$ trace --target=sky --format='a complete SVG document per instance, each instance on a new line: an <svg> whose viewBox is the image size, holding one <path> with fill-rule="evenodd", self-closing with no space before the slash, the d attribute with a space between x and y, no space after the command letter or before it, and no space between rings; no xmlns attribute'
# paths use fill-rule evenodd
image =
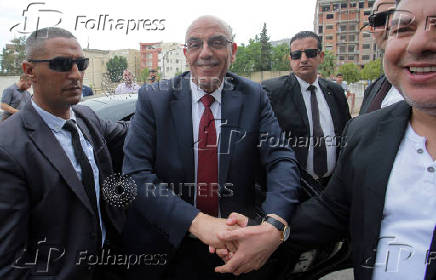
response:
<svg viewBox="0 0 436 280"><path fill-rule="evenodd" d="M313 30L313 25L316 0L267 0L260 1L256 0L248 1L226 0L212 1L190 0L176 1L160 0L154 1L124 0L115 2L90 0L36 0L32 1L24 0L0 0L0 47L2 48L11 40L17 37L29 35L37 27L58 26L70 31L77 37L83 49L87 47L94 49L110 50L119 49L139 49L139 43L154 42L176 42L183 43L186 29L194 19L202 15L214 15L226 21L233 29L236 44L248 43L249 39L260 33L264 21L267 25L268 34L271 41L289 38L299 31L304 30Z"/></svg>

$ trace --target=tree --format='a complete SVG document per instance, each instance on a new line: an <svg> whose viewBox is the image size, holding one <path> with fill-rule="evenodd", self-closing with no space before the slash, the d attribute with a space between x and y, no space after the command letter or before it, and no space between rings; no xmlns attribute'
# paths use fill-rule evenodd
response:
<svg viewBox="0 0 436 280"><path fill-rule="evenodd" d="M377 59L373 61L371 61L365 64L363 69L361 72L361 79L368 80L372 80L376 79L383 74L383 69L381 59Z"/></svg>
<svg viewBox="0 0 436 280"><path fill-rule="evenodd" d="M148 68L145 68L141 70L140 75L141 82L147 83L148 79L150 75L150 72Z"/></svg>
<svg viewBox="0 0 436 280"><path fill-rule="evenodd" d="M243 75L252 72L260 70L260 58L261 48L260 43L256 35L255 39L250 39L248 45L246 46L243 44L238 47L238 51L236 55L236 58L230 69L230 71L234 72L240 75Z"/></svg>
<svg viewBox="0 0 436 280"><path fill-rule="evenodd" d="M127 67L127 60L125 57L119 56L115 56L109 60L106 64L107 72L111 81L114 82L120 82L122 78L123 71L128 68Z"/></svg>
<svg viewBox="0 0 436 280"><path fill-rule="evenodd" d="M22 68L21 64L25 57L25 43L26 37L21 37L13 39L8 45L7 43L6 46L2 51L1 70L2 74L13 75L18 75L22 74Z"/></svg>
<svg viewBox="0 0 436 280"><path fill-rule="evenodd" d="M284 43L282 43L272 48L272 69L270 70L277 71L288 71L290 68L290 64L288 59L289 55L289 48L288 44Z"/></svg>
<svg viewBox="0 0 436 280"><path fill-rule="evenodd" d="M267 30L266 23L264 23L262 30L260 34L260 43L261 47L260 60L260 71L270 71L271 69L271 49L272 47L270 41L269 43L269 38L267 34Z"/></svg>
<svg viewBox="0 0 436 280"><path fill-rule="evenodd" d="M329 77L335 72L336 63L336 59L335 55L331 52L327 50L324 53L324 61L319 66L319 71L323 76L324 77L328 78Z"/></svg>
<svg viewBox="0 0 436 280"><path fill-rule="evenodd" d="M348 64L344 64L339 67L338 72L343 74L343 77L345 81L347 81L348 84L356 82L360 80L360 67L352 63L346 63Z"/></svg>

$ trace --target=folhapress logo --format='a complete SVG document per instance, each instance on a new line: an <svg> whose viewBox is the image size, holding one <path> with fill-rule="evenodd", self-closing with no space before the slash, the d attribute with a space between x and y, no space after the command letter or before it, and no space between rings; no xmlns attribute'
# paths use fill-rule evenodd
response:
<svg viewBox="0 0 436 280"><path fill-rule="evenodd" d="M63 13L58 10L44 8L45 4L44 2L33 2L28 5L22 12L23 22L16 24L10 28L10 31L15 31L21 34L29 34L36 30L41 29L47 27L54 27L59 25L62 21L62 17Z"/></svg>

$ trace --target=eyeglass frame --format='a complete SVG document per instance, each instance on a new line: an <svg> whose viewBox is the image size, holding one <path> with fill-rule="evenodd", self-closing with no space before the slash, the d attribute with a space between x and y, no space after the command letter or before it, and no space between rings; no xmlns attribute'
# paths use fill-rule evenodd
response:
<svg viewBox="0 0 436 280"><path fill-rule="evenodd" d="M232 44L234 42L230 40L229 41L226 37L219 35L221 36L214 36L210 37L205 41L207 41L207 45L211 47L212 49L216 50L220 50L225 48L228 44ZM203 48L205 40L198 38L190 38L184 45L185 48L189 51L197 51ZM219 39L223 39L224 43L221 47L217 48L212 45L214 44L209 44L210 41L215 39L215 40ZM201 45L197 48L195 48L189 47L189 43L193 41L201 41Z"/></svg>

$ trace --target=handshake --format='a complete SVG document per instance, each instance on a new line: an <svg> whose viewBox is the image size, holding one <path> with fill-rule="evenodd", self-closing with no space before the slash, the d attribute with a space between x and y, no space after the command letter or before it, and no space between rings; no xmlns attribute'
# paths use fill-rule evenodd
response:
<svg viewBox="0 0 436 280"><path fill-rule="evenodd" d="M225 263L224 265L215 267L215 272L224 273L231 273L238 275L260 269L266 262L271 255L278 247L282 241L282 235L280 231L270 224L265 222L257 226L247 226L248 222L248 218L242 214L232 213L227 219L217 218L201 213L193 220L189 231L203 242L208 245L210 253L216 253ZM280 221L285 224L288 224L276 214L268 215Z"/></svg>

